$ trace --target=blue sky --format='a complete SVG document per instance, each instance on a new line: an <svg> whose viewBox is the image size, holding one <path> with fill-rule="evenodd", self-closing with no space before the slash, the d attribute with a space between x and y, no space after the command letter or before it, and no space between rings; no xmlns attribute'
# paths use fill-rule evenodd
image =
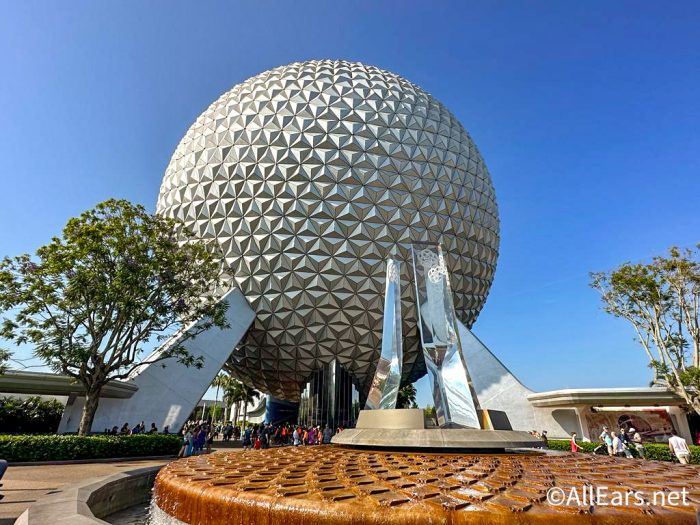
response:
<svg viewBox="0 0 700 525"><path fill-rule="evenodd" d="M127 198L154 209L161 177L175 146L190 124L212 101L235 84L270 67L312 58L342 58L370 63L402 75L435 95L461 120L479 146L493 176L501 214L502 245L494 287L474 330L528 387L538 390L572 387L637 386L648 384L649 372L629 326L602 313L597 295L588 286L588 271L609 269L626 260L644 260L672 246L700 242L700 156L700 4L696 2L597 1L587 2L195 2L68 2L4 1L0 11L0 256L30 252L59 232L67 219L109 197Z"/></svg>

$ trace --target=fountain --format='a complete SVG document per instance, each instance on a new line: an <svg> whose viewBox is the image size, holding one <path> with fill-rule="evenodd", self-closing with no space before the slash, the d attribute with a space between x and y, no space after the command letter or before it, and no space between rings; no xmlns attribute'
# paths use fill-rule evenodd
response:
<svg viewBox="0 0 700 525"><path fill-rule="evenodd" d="M579 522L601 524L690 524L696 522L694 506L654 505L649 496L655 491L681 491L691 477L697 479L700 468L693 466L681 467L660 462L627 460L584 454L467 454L361 451L335 446L281 448L239 453L218 453L179 460L165 467L158 475L154 491L153 519L159 524L209 525L214 523L276 525L316 524L477 524L566 524ZM547 493L554 486L566 491L588 487L608 487L609 491L634 491L646 498L643 505L592 506L587 500L557 506L547 501ZM694 488L687 496L696 504L700 500L700 489Z"/></svg>
<svg viewBox="0 0 700 525"><path fill-rule="evenodd" d="M463 356L449 284L449 277L440 246L415 243L412 248L421 342L433 390L439 428L426 428L422 410L394 409L401 375L401 328L399 262L390 259L387 264L384 328L380 358L365 409L361 412L355 429L347 429L334 436L331 446L286 447L238 453L221 453L178 460L162 469L156 479L152 511L152 523L202 525L214 523L276 525L405 524L566 524L581 521L592 524L695 523L695 504L700 501L700 488L690 488L686 498L694 505L677 505L666 499L660 503L652 498L685 489L689 478L700 476L700 467L679 467L659 462L628 460L584 454L547 453L533 449L542 443L527 432L512 431L505 413L480 409ZM599 490L628 495L626 500L613 505L593 505L592 491Z"/></svg>

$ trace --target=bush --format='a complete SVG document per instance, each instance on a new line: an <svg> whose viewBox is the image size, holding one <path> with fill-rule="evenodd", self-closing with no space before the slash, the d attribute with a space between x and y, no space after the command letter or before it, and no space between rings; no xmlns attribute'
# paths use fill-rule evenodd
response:
<svg viewBox="0 0 700 525"><path fill-rule="evenodd" d="M644 446L646 459L672 462L677 460L670 450L667 444L657 443L645 443ZM570 451L570 440L549 440L549 448L555 450ZM692 445L688 445L691 452L690 462L694 464L700 464L700 446ZM600 443L594 442L577 442L582 452L592 453L594 448L600 445ZM632 454L637 457L636 450L630 447Z"/></svg>
<svg viewBox="0 0 700 525"><path fill-rule="evenodd" d="M56 431L60 422L64 408L63 404L55 400L44 400L37 396L24 399L12 397L0 397L0 433L20 433L24 434L41 433L52 433Z"/></svg>
<svg viewBox="0 0 700 525"><path fill-rule="evenodd" d="M0 458L13 462L48 461L130 457L175 455L179 451L181 440L180 436L174 435L88 436L66 435L0 435Z"/></svg>

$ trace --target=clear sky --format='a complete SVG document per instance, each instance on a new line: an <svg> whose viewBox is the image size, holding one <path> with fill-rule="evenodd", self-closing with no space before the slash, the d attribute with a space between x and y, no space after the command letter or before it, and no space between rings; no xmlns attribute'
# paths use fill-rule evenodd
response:
<svg viewBox="0 0 700 525"><path fill-rule="evenodd" d="M672 245L690 245L700 241L700 3L631 1L449 2L328 2L20 1L0 0L0 256L30 252L56 235L68 218L110 197L127 198L154 209L161 177L177 142L194 120L214 99L240 81L272 67L305 59L338 58L361 61L398 73L434 94L461 120L479 146L493 177L501 215L501 250L494 287L474 330L528 387L539 390L573 387L642 386L651 378L643 354L634 341L631 327L602 313L596 293L588 287L588 271L609 269L626 260L645 260Z"/></svg>

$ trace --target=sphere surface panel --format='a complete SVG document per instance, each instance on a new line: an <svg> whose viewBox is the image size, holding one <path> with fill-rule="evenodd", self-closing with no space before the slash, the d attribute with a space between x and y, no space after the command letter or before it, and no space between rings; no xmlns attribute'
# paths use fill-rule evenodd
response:
<svg viewBox="0 0 700 525"><path fill-rule="evenodd" d="M499 224L495 194L487 168L473 141L455 117L431 95L395 74L358 63L339 61L311 61L274 68L235 86L216 101L197 119L175 150L163 180L157 206L158 213L182 219L197 236L219 243L237 283L258 315L253 327L229 360L229 368L246 383L281 398L298 399L301 384L318 368L335 357L357 379L359 388L367 389L380 350L386 258L391 254L404 261L402 279L404 354L404 381L415 380L426 372L419 350L410 255L411 241L442 242L450 275L458 318L471 326L485 302L495 270L499 241Z"/></svg>

